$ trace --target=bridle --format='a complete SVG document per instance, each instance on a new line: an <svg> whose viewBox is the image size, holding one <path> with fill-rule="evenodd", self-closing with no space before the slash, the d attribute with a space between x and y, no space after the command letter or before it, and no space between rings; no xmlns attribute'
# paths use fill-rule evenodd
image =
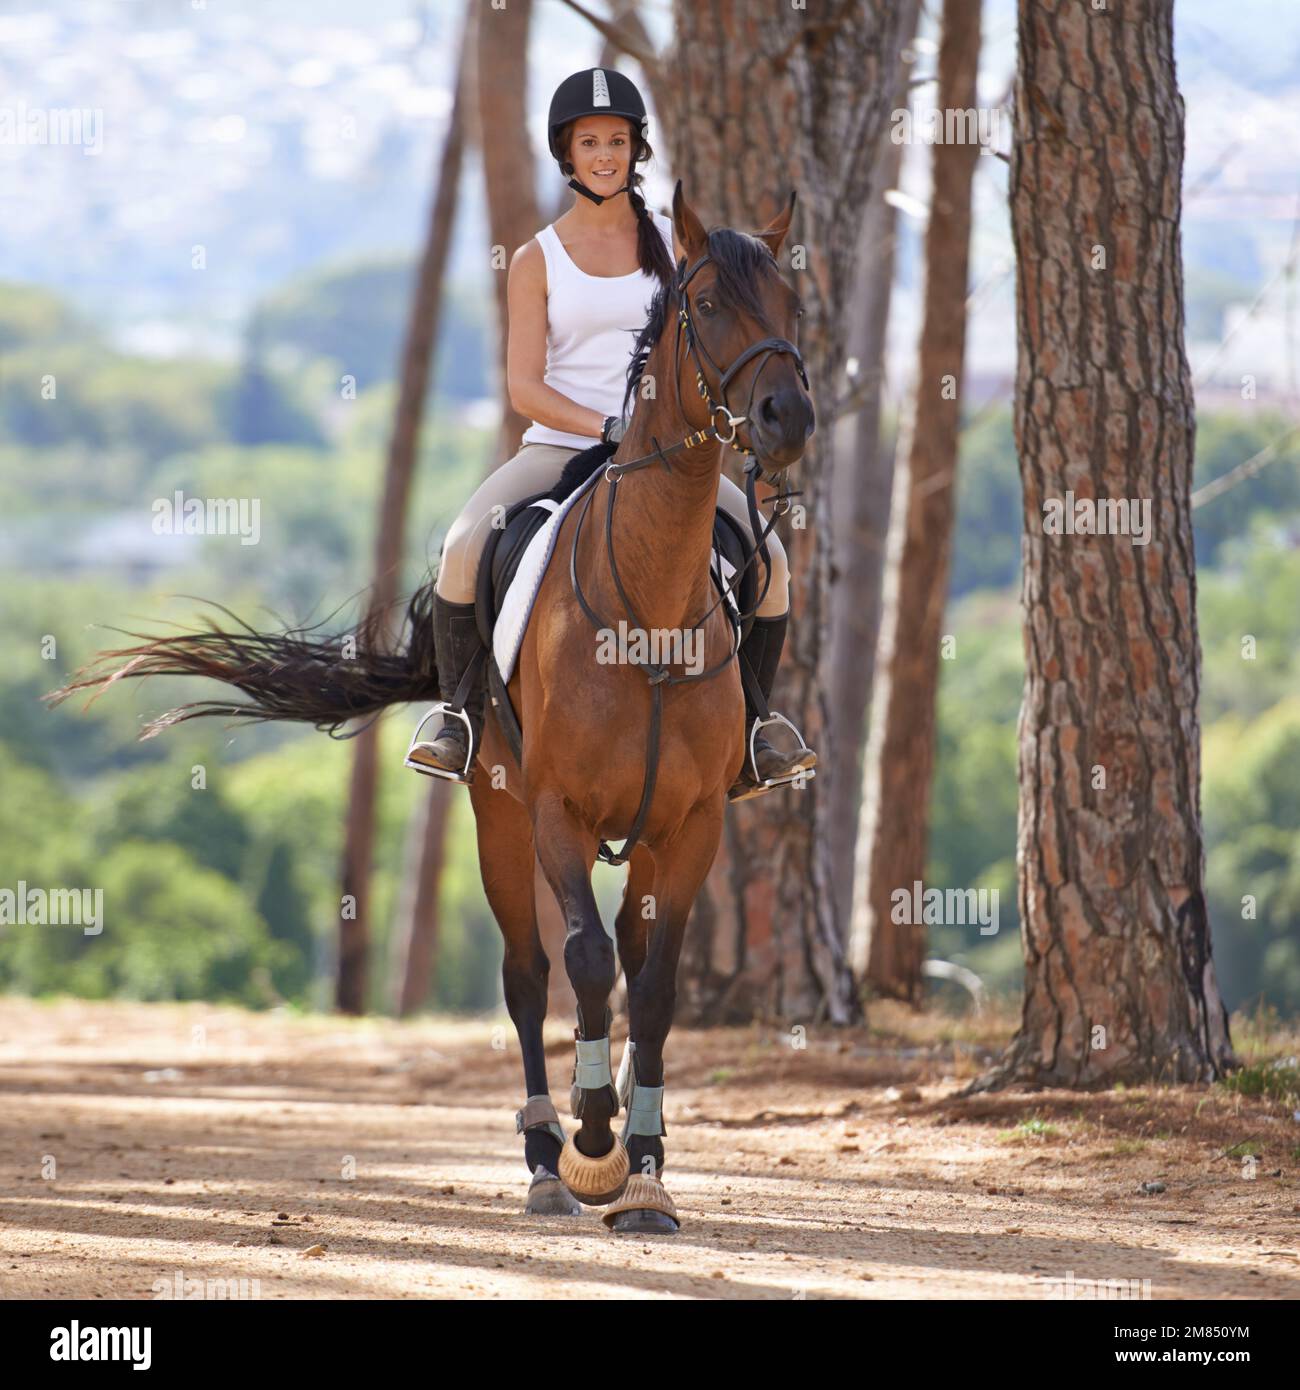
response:
<svg viewBox="0 0 1300 1390"><path fill-rule="evenodd" d="M674 390L678 391L682 336L696 366L696 379L699 392L709 405L711 426L720 414L725 416L730 433L725 436L715 431L715 438L745 454L734 442L739 424L749 422L751 446L753 442L752 410L754 397L761 371L773 354L786 354L793 357L799 377L807 392L809 384L802 358L797 347L786 339L772 336L752 344L741 353L725 371L718 366L697 334L690 312L686 288L694 276L711 258L706 252L687 272L684 259L678 263L678 276L675 287L678 304L674 358ZM754 373L744 415L736 416L731 413L728 398L728 388L735 376L750 360L759 355L763 358ZM718 379L722 404L715 402L708 388L700 359L701 352ZM753 457L759 451L752 449L748 453ZM676 400L681 410L680 395Z"/></svg>
<svg viewBox="0 0 1300 1390"><path fill-rule="evenodd" d="M714 439L745 455L746 500L756 548L691 630L699 633L714 610L737 590L749 565L761 556L767 575L754 607L739 615L733 630L732 652L705 672L671 675L667 666L632 659L621 634L618 640L620 658L645 671L653 695L646 754L647 767L641 800L626 841L617 854L602 839L596 857L615 867L627 861L642 832L654 793L659 755L663 686L711 679L738 657L740 626L761 607L771 583L771 564L766 542L780 516L789 512L789 499L803 494L785 489L763 501L773 504L773 515L764 527L756 496L756 483L763 470L755 449L752 412L757 382L765 365L775 355L791 356L806 391L808 377L798 348L786 338L768 337L746 348L725 371L719 368L700 339L691 316L687 285L711 258L706 251L688 270L684 256L678 263L672 289L678 306L673 361L674 395L678 412L685 417L680 394L683 338L696 369L697 389L710 408L710 424L665 449L653 436L654 452L628 462L607 464L603 473L609 486L604 530L611 578L635 630L645 630L622 583L614 551L612 524L619 482L624 475L659 462L671 473L670 455ZM578 577L577 558L582 527L596 491L590 488L575 528L570 558L570 577L575 598L597 632L615 630L594 611L584 594ZM762 357L752 379L744 414L735 416L730 407L727 390L739 370L756 357ZM717 379L721 403L715 401L706 379L701 353ZM744 661L739 664L745 685L763 701L752 674ZM750 424L750 450L735 442L739 425ZM724 417L725 435L717 427L719 416Z"/></svg>

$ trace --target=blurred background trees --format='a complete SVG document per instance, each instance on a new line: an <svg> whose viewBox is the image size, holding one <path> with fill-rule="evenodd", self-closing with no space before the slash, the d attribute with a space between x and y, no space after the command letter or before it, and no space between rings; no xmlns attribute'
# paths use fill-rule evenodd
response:
<svg viewBox="0 0 1300 1390"><path fill-rule="evenodd" d="M106 932L0 927L0 989L330 1007L334 992L340 866L351 748L308 730L184 726L143 745L134 736L151 713L203 692L178 686L114 690L83 714L74 703L49 714L38 698L114 636L90 623L142 629L191 620L202 594L252 620L353 624L368 580L417 263L451 105L450 63L464 9L439 3L413 28L403 6L379 2L355 29L321 29L304 6L292 56L259 77L260 48L210 12L165 80L149 69L163 165L197 123L206 143L167 178L74 151L33 151L0 171L6 206L59 207L67 236L0 228L11 280L0 291L0 883L84 884L105 889ZM1274 126L1293 105L1295 77L1253 41L1254 65L1227 58L1216 7L1188 0L1174 18L1189 131L1184 216L1188 353L1198 379L1193 493L1278 443L1265 468L1192 510L1201 644L1205 890L1220 984L1227 1004L1300 1009L1300 432L1287 313L1296 167ZM989 154L975 164L968 342L944 631L957 634L959 659L940 663L924 879L930 885L999 889L1000 933L933 926L926 950L977 971L995 993L1017 994L1022 976L1016 897L1017 725L1024 673L1019 600L1023 510L1010 407L1014 344L1006 162ZM512 80L500 103L476 101L422 424L415 447L399 589L420 583L451 517L503 451L494 245L528 233L497 232L482 161L488 118L528 122L536 224L555 216L560 182L545 154L542 116L554 83L603 52L640 80L638 53L671 53L675 37L666 11L587 5L604 26L553 3L532 8L525 92ZM811 802L735 811L719 865L692 928L695 997L751 1017L771 996L725 993L736 966L791 961L789 1004L812 978L797 902L743 887L745 856L765 854L767 818L808 818ZM378 736L366 1008L396 1009L410 955L399 881L411 875L412 819L428 815L427 782L399 768L414 709L384 720ZM467 798L446 807L435 967L408 987L425 1008L491 1010L499 1003L499 937L482 896ZM871 176L897 223L881 376L880 448L891 457L901 408L912 388L930 148L906 145L899 170ZM259 499L262 540L154 534L150 506L180 488L188 495ZM845 359L863 350L856 294L828 377L813 380L837 501L864 484L865 443L829 436L834 405L856 400ZM855 818L865 720L822 742L821 808L799 833L843 843L843 813ZM0 47L0 69L34 104L69 41L95 45L94 22L68 10L61 31ZM1014 72L1014 6L985 0L979 103L995 107ZM677 172L707 185L672 110L656 109L650 203L661 206ZM700 187L714 214L748 224L780 179L805 193L805 172L769 164L753 174L757 196ZM813 698L808 672L831 619L826 597L815 616L796 614L794 698ZM928 13L906 69L911 102L931 104L937 33ZM1249 108L1258 132L1225 160L1223 132L1204 112ZM854 796L830 802L827 757L853 760ZM139 88L103 89L108 110L136 111ZM612 921L620 876L601 868L596 887ZM228 98L201 98L203 75L217 74ZM207 244L209 271L190 270L193 241ZM876 267L864 242L849 287ZM897 154L884 120L872 156ZM234 106L245 125L231 140L220 123ZM835 905L829 929L847 933L845 907ZM145 47L117 69L145 71ZM725 93L740 111L749 86ZM816 253L816 223L799 233Z"/></svg>

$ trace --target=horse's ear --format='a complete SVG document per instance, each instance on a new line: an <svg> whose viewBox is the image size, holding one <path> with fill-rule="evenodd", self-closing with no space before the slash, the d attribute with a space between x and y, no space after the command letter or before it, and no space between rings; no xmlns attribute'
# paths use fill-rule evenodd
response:
<svg viewBox="0 0 1300 1390"><path fill-rule="evenodd" d="M686 201L682 189L682 182L679 178L675 187L672 205L675 242L680 251L686 256L688 264L693 263L706 249L707 235L698 217Z"/></svg>
<svg viewBox="0 0 1300 1390"><path fill-rule="evenodd" d="M788 204L772 221L768 226L756 234L765 242L774 258L779 260L779 253L790 228L796 200L796 192L792 190Z"/></svg>

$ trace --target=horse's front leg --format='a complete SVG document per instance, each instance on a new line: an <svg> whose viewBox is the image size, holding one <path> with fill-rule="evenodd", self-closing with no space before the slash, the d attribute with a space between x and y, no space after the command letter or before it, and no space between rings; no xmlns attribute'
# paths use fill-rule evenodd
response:
<svg viewBox="0 0 1300 1390"><path fill-rule="evenodd" d="M680 1227L675 1205L660 1181L664 1163L662 1104L664 1089L663 1051L675 1011L678 966L689 912L715 858L721 835L726 800L720 796L694 810L671 840L654 852L655 872L651 905L653 912L642 965L628 979L629 1025L628 1072L624 1087L627 1112L623 1138L629 1155L630 1175L625 1192L602 1218L617 1233L672 1234Z"/></svg>
<svg viewBox="0 0 1300 1390"><path fill-rule="evenodd" d="M570 1108L580 1127L566 1143L560 1158L560 1176L576 1197L591 1206L616 1201L627 1181L628 1159L623 1143L612 1133L611 1122L620 1109L610 1067L609 1002L616 975L614 946L602 924L590 879L598 838L574 816L559 793L541 793L533 805L533 819L537 856L566 921L565 964L577 1001L576 1062Z"/></svg>
<svg viewBox="0 0 1300 1390"><path fill-rule="evenodd" d="M524 1212L535 1215L576 1215L581 1209L557 1176L564 1134L550 1098L543 1041L549 964L541 943L535 912L532 827L525 807L504 788L494 788L485 776L476 777L469 788L475 813L481 874L485 892L504 939L503 983L506 1006L519 1038L524 1069L525 1101L515 1120L523 1135L525 1159L532 1177Z"/></svg>

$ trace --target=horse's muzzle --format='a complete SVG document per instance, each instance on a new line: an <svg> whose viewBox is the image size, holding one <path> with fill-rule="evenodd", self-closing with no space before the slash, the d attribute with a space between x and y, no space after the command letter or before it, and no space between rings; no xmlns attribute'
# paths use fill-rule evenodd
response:
<svg viewBox="0 0 1300 1390"><path fill-rule="evenodd" d="M753 442L766 467L772 470L786 468L798 462L815 427L815 418L812 402L804 392L792 384L764 397L757 405L749 423L754 436Z"/></svg>

